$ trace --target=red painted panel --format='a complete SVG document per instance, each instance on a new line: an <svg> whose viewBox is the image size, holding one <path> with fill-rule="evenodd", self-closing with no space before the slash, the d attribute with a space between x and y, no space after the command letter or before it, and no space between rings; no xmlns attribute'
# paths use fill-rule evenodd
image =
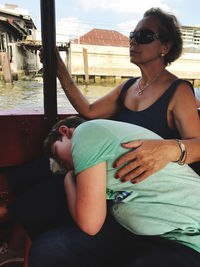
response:
<svg viewBox="0 0 200 267"><path fill-rule="evenodd" d="M45 136L43 115L12 115L8 116L0 116L0 160L0 166L6 166L17 165L33 159L40 155L42 152L42 142Z"/></svg>
<svg viewBox="0 0 200 267"><path fill-rule="evenodd" d="M1 192L7 192L8 190L8 185L6 179L6 175L4 173L0 173L0 193L1 195ZM6 201L7 197L6 198L6 193L5 196L2 196L0 195L0 202L2 199Z"/></svg>
<svg viewBox="0 0 200 267"><path fill-rule="evenodd" d="M3 112L5 113L0 112L0 167L3 167L17 165L30 161L36 158L42 154L42 144L45 137L44 119L44 115L40 113L36 113L22 114L22 112L17 114L10 113ZM62 118L76 113L72 109L66 113L58 116Z"/></svg>
<svg viewBox="0 0 200 267"><path fill-rule="evenodd" d="M6 205L11 202L14 198L14 196L9 187L7 182L6 175L5 173L0 173L0 205Z"/></svg>

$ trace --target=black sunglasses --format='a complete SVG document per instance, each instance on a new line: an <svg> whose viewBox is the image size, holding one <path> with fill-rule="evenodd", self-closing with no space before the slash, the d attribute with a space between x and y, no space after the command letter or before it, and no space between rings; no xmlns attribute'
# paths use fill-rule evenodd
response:
<svg viewBox="0 0 200 267"><path fill-rule="evenodd" d="M154 41L154 40L158 40L159 39L159 35L153 32L152 30L148 29L143 29L145 30L141 30L134 32L135 31L131 32L130 33L129 40L131 41L134 37L136 41L136 42L140 44L148 44Z"/></svg>

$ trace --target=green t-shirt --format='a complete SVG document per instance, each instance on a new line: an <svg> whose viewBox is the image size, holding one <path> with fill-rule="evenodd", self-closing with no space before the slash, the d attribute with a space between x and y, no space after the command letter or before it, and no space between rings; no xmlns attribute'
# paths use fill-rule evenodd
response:
<svg viewBox="0 0 200 267"><path fill-rule="evenodd" d="M117 170L113 168L113 162L121 155L128 151L121 146L121 143L141 139L162 139L160 136L142 127L126 123L107 120L93 120L82 124L75 130L72 140L72 152L75 169L76 174L84 170L101 162L106 161L107 167L107 199L112 199L113 203L111 211L118 222L134 233L140 235L158 235L184 244L200 252L200 177L187 165L180 166L176 163L170 163L161 170L155 173L143 181L136 184L129 182L123 183L118 179L113 178Z"/></svg>

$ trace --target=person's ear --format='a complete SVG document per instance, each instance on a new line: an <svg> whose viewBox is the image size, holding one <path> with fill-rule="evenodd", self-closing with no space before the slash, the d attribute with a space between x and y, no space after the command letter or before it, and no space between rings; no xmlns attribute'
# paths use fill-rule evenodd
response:
<svg viewBox="0 0 200 267"><path fill-rule="evenodd" d="M161 55L165 56L171 49L171 48L173 44L172 42L169 42L164 44L163 43L162 48Z"/></svg>
<svg viewBox="0 0 200 267"><path fill-rule="evenodd" d="M67 126L63 125L62 124L59 128L59 133L63 136L68 136L66 137L71 138L72 135L70 130Z"/></svg>

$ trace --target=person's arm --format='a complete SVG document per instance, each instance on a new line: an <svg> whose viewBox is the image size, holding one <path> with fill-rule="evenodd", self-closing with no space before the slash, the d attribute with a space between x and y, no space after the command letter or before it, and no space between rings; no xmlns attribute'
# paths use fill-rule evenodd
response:
<svg viewBox="0 0 200 267"><path fill-rule="evenodd" d="M174 118L175 124L181 136L182 141L185 145L187 149L187 154L186 163L191 163L195 162L200 161L200 121L196 106L195 98L192 92L188 87L187 84L184 83L181 88L180 86L174 96L173 109Z"/></svg>
<svg viewBox="0 0 200 267"><path fill-rule="evenodd" d="M74 180L73 174L74 173L70 172L66 175L64 185L66 193L68 206L72 216L74 220L80 228L83 231L90 235L94 235L99 232L105 220L106 214L106 162L102 162L85 170L79 173L76 178L76 183Z"/></svg>
<svg viewBox="0 0 200 267"><path fill-rule="evenodd" d="M113 90L108 94L91 104L88 101L83 95L79 89L73 81L67 69L65 64L62 59L57 49L56 51L57 63L57 75L61 85L68 99L72 105L76 110L78 112L83 116L89 119L100 118L108 118L112 116L116 113L117 109L117 101L122 88L124 83L123 83L119 85Z"/></svg>
<svg viewBox="0 0 200 267"><path fill-rule="evenodd" d="M176 140L139 140L122 145L128 149L134 149L133 151L129 152L121 157L115 162L114 167L118 167L124 163L131 160L132 161L116 173L116 178L122 178L124 182L135 179L131 182L136 183L141 181L163 168L167 164L170 162L175 162L179 160L181 154L181 150ZM174 125L178 130L181 136L182 141L187 149L186 163L190 163L200 161L200 122L196 107L195 98L190 88L186 83L182 83L176 91L170 104L171 108L169 112L173 114Z"/></svg>

